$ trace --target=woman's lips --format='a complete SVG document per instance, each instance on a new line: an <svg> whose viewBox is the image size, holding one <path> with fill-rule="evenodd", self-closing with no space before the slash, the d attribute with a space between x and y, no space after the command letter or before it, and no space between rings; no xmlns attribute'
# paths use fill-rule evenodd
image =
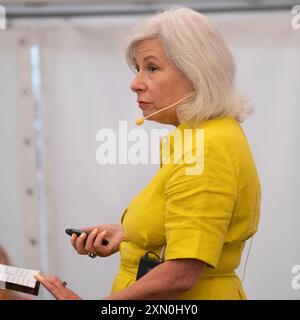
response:
<svg viewBox="0 0 300 320"><path fill-rule="evenodd" d="M139 107L143 110L144 110L151 104L147 102L145 102L139 101L141 102L137 102L139 103Z"/></svg>

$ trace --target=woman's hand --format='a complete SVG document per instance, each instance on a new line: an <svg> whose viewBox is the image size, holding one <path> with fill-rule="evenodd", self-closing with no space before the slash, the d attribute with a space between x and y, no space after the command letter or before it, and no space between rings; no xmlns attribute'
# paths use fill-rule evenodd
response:
<svg viewBox="0 0 300 320"><path fill-rule="evenodd" d="M58 300L81 300L81 298L75 293L67 288L66 287L66 283L61 281L58 277L57 277L46 275L40 276L42 275L38 274L34 276L36 280L38 280L54 297Z"/></svg>
<svg viewBox="0 0 300 320"><path fill-rule="evenodd" d="M72 245L78 254L85 255L89 253L94 253L101 257L106 257L111 255L119 251L119 247L121 242L125 237L125 233L121 224L104 224L93 227L80 228L90 234L83 233L78 237L74 234L72 235L71 242ZM102 242L103 238L108 241L108 245L103 245Z"/></svg>

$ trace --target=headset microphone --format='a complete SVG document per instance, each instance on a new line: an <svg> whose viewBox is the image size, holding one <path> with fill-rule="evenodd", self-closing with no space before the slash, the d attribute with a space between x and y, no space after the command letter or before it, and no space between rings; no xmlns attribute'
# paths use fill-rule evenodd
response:
<svg viewBox="0 0 300 320"><path fill-rule="evenodd" d="M153 113L152 113L149 115L145 117L137 118L135 121L136 125L138 125L138 126L143 124L145 120L153 115L154 115L165 110L174 106L182 102L186 99L190 97L190 95L189 95L187 96L186 96L178 101L168 106Z"/></svg>

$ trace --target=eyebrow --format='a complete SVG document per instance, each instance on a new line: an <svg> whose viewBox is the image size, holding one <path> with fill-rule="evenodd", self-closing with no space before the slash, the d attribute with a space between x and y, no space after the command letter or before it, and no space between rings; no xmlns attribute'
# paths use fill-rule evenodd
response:
<svg viewBox="0 0 300 320"><path fill-rule="evenodd" d="M147 55L149 56L144 57L143 61L145 61L150 59L154 59L158 61L159 61L158 58L152 55ZM133 60L136 64L136 59L134 58L133 59Z"/></svg>

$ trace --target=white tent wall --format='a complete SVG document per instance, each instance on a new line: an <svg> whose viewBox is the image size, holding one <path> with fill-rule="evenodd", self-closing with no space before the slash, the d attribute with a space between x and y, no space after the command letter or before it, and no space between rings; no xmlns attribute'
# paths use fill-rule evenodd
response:
<svg viewBox="0 0 300 320"><path fill-rule="evenodd" d="M1 160L0 173L0 243L6 250L13 263L28 268L41 268L39 241L39 220L36 175L35 146L33 124L34 119L33 100L31 92L31 74L29 44L23 35L27 32L18 28L10 30L0 30L0 95L1 99L0 108L1 112L0 121L0 141L1 151L0 156Z"/></svg>
<svg viewBox="0 0 300 320"><path fill-rule="evenodd" d="M1 244L6 247L12 249L10 253L11 259L19 263L24 263L23 249L22 245L23 233L23 227L21 219L21 195L22 191L20 186L19 149L21 142L17 126L18 112L16 108L16 98L18 90L17 71L17 37L15 32L6 33L0 32L0 71L0 94L1 98L0 137L1 154L0 181L1 200L0 201L1 213L0 234ZM10 236L13 231L14 237Z"/></svg>
<svg viewBox="0 0 300 320"><path fill-rule="evenodd" d="M121 164L101 166L96 161L96 151L99 146L95 136L100 128L113 128L118 135L119 120L128 120L128 132L135 127L134 120L139 114L134 95L129 89L132 74L125 63L124 54L125 38L130 28L144 16L95 18L59 20L20 20L13 23L12 30L0 31L1 101L1 149L0 240L10 251L15 264L28 264L23 251L32 247L23 245L28 242L29 227L20 222L26 213L22 199L24 172L32 172L22 166L24 150L20 146L25 129L19 129L21 108L24 99L14 99L19 93L20 81L17 76L26 64L26 60L13 57L21 50L15 46L20 36L7 36L26 32L25 37L30 44L38 44L40 51L43 95L46 173L46 191L50 272L58 275L68 283L71 288L85 298L100 298L108 294L119 263L119 254L103 259L93 259L77 255L71 247L64 229L70 227L90 226L102 223L118 222L123 211L131 200L146 184L158 169L158 165L141 165ZM300 30L293 30L290 24L292 16L289 12L250 13L220 14L209 15L220 28L237 61L238 72L237 85L253 102L257 112L243 124L254 154L261 180L263 196L260 229L253 242L244 283L246 292L250 299L299 299L299 290L293 290L291 268L300 263L299 252L300 235L298 231L300 220L298 213L299 205L296 201L299 187L299 150L297 140L299 133L299 112L300 52ZM161 126L147 122L143 128L148 131ZM247 252L247 247L238 273L242 276L244 263ZM38 228L38 223L33 222L32 232ZM38 263L32 258L30 266ZM27 114L26 123L31 123ZM40 249L37 243L35 250ZM32 166L33 160L27 165Z"/></svg>

